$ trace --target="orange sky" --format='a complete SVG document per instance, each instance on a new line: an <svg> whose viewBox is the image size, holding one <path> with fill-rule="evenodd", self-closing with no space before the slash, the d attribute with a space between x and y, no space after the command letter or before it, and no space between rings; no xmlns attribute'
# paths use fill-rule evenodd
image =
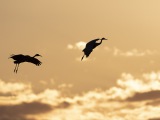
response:
<svg viewBox="0 0 160 120"><path fill-rule="evenodd" d="M32 92L40 93L48 89L63 89L69 93L80 94L99 88L105 91L118 85L117 81L121 78L124 73L129 73L135 77L133 81L137 86L135 79L137 78L141 80L142 76L147 73L154 73L158 74L159 69L160 35L159 33L160 29L160 6L159 8L160 1L158 0L150 1L152 0L136 0L132 1L124 0L89 0L85 1L65 0L33 0L1 0L0 3L0 38L1 42L0 47L0 54L1 58L0 65L0 77L5 84L10 83L29 85L31 86ZM15 66L12 60L7 58L12 54L27 54L32 56L37 53L41 54L43 57L38 59L42 60L42 65L39 67L26 63L21 64L19 68L18 74L13 73L13 71ZM81 62L80 60L83 54L82 50L85 44L81 44L96 38L101 38L106 37L109 41L103 41L103 44L97 48L91 53L90 57ZM148 92L149 88L141 92ZM133 93L140 92L135 90ZM159 86L159 82L157 79L157 83ZM149 82L147 85L150 86ZM158 88L154 90L159 90Z"/></svg>

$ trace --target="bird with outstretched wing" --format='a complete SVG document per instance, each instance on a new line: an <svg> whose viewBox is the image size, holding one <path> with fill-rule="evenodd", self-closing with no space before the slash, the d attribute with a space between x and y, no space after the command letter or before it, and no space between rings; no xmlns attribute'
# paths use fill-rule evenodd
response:
<svg viewBox="0 0 160 120"><path fill-rule="evenodd" d="M83 50L84 54L81 59L81 62L83 60L84 56L88 57L91 53L93 50L94 49L101 44L103 40L108 40L105 38L98 39L100 38L96 39L95 39L88 42ZM97 41L100 40L100 41L98 44Z"/></svg>
<svg viewBox="0 0 160 120"><path fill-rule="evenodd" d="M43 63L36 58L34 57L38 56L42 56L38 54L36 54L32 57L28 55L24 55L22 54L14 55L14 54L12 55L8 58L12 58L14 60L14 64L16 64L14 71L16 74L18 70L18 68L20 63L27 62L34 64L38 66L42 64Z"/></svg>

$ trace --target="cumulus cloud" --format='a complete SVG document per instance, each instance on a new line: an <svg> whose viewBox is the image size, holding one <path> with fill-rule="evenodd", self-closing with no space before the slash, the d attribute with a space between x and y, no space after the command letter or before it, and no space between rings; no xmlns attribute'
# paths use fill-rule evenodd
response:
<svg viewBox="0 0 160 120"><path fill-rule="evenodd" d="M149 100L156 99L160 98L159 94L160 96L160 90L156 90L154 91L145 92L141 93L137 93L133 96L129 98L127 98L127 100L132 101L138 101Z"/></svg>
<svg viewBox="0 0 160 120"><path fill-rule="evenodd" d="M0 103L0 119L12 117L14 115L20 118L29 119L33 119L37 120L41 119L62 120L62 119L67 120L74 120L78 119L83 120L99 120L99 119L103 120L110 119L108 120L126 119L124 120L146 119L159 118L160 104L160 96L159 98L160 90L160 72L154 72L149 73L145 73L140 77L136 77L129 73L122 73L121 77L117 80L117 84L109 89L103 90L97 88L93 90L86 92L80 95L71 95L73 96L62 95L64 94L62 89L69 89L74 86L70 84L67 85L65 84L60 85L58 89L47 89L40 93L34 93L31 86L26 84L20 83L15 84L22 85L21 89L18 89L19 92L16 92L15 96L1 96ZM12 91L1 89L3 92L12 93ZM5 85L9 84L14 86L15 83L7 83L3 81ZM17 89L14 90L17 91Z"/></svg>
<svg viewBox="0 0 160 120"><path fill-rule="evenodd" d="M12 83L8 82L8 83L1 80L0 81L0 93L7 94L8 93L15 94L22 91L26 89L30 89L31 86L28 84L28 85L20 83Z"/></svg>
<svg viewBox="0 0 160 120"><path fill-rule="evenodd" d="M17 82L6 82L2 80L0 82L1 84L0 93L4 93L0 95L0 120L11 120L9 119L15 120L19 119L28 120L35 120L40 119L35 117L35 116L39 116L41 114L45 114L46 112L53 111L56 109L64 109L69 107L70 105L70 103L66 102L65 99L61 99L63 98L61 92L61 90L55 89L47 89L40 93L34 93L30 84L28 84ZM73 86L70 84L63 84L58 87L62 88L71 87ZM7 95L2 95L4 94L9 94Z"/></svg>
<svg viewBox="0 0 160 120"><path fill-rule="evenodd" d="M67 49L71 49L70 50L74 49L77 50L75 49L82 50L85 48L86 44L86 42L81 41L79 42L78 42L74 44L69 44L67 45Z"/></svg>
<svg viewBox="0 0 160 120"><path fill-rule="evenodd" d="M133 96L136 93L143 93L147 92L152 91L160 90L160 79L157 77L158 78L152 77L151 77L154 73L154 75L159 76L160 73L158 72L153 72L149 73L144 73L142 76L142 78L136 78L132 75L128 73L122 73L122 77L121 78L117 80L117 85L120 87L113 87L109 90L108 91L109 93L113 93L111 94L115 96L112 98L114 98L118 97L122 99L127 99L125 98ZM116 95L116 93L120 93L118 94ZM147 79L149 78L150 77L150 78L151 79ZM114 92L115 94L113 94Z"/></svg>
<svg viewBox="0 0 160 120"><path fill-rule="evenodd" d="M87 92L81 95L76 95L73 97L66 97L62 99L66 100L69 104L70 102L71 107L67 108L68 109L57 110L53 112L49 113L47 118L55 118L56 120L60 120L62 119L66 120L75 119L85 120L90 119L98 120L100 119L104 120L109 119L111 120L124 119L128 120L133 119L143 119L158 118L160 109L159 99L158 95L160 90L160 81L159 77L150 77L151 76L156 75L154 76L159 76L159 72L153 72L149 73L144 73L140 78L136 78L136 77L128 73L123 73L120 79L117 80L117 85L109 89L105 90L97 89L90 91ZM157 101L157 102L156 106L152 104L155 102L153 101ZM54 117L53 116L54 113Z"/></svg>

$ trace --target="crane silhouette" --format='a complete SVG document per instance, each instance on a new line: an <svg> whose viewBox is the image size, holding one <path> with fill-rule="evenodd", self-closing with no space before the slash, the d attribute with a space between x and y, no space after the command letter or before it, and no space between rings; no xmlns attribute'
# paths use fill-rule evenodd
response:
<svg viewBox="0 0 160 120"><path fill-rule="evenodd" d="M27 62L35 64L37 66L41 65L43 63L36 58L34 57L38 56L42 56L38 54L36 54L32 57L28 55L22 55L24 54L13 55L15 54L12 55L8 58L12 58L14 60L14 64L16 64L14 71L16 74L18 70L18 68L20 63Z"/></svg>
<svg viewBox="0 0 160 120"><path fill-rule="evenodd" d="M84 56L88 57L93 50L95 48L101 44L103 40L107 40L107 39L103 37L104 38L98 39L100 38L92 40L86 44L85 48L83 50L84 54L81 59L81 62L83 60ZM99 40L101 40L98 44L97 41Z"/></svg>

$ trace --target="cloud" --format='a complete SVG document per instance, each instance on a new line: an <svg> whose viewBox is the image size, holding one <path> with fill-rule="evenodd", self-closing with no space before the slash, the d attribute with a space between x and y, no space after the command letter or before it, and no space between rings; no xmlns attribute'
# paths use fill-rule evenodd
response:
<svg viewBox="0 0 160 120"><path fill-rule="evenodd" d="M160 105L154 106L150 104L147 104L149 99L151 101L155 101L160 97L158 97L160 89L160 87L155 87L158 82L158 86L159 86L160 80L155 77L148 79L146 79L146 76L152 76L153 73L157 75L158 77L159 72L152 72L150 73L144 73L141 78L137 78L132 75L128 73L122 73L122 74L121 78L117 80L117 86L115 86L107 90L96 89L83 94L84 95L77 95L72 98L68 98L68 102L69 100L71 104L72 102L72 107L69 109L63 111L63 114L74 113L74 114L67 119L66 117L65 120L69 120L69 118L75 119L77 118L88 119L92 119L99 120L100 118L103 120L108 119L112 120L119 119L148 119L152 117L158 117L158 114L160 109ZM63 117L59 115L59 119L62 119Z"/></svg>
<svg viewBox="0 0 160 120"><path fill-rule="evenodd" d="M120 57L139 57L150 56L157 55L158 53L158 51L156 50L149 50L151 49L142 50L135 48L134 48L130 50L122 50L116 47L110 47L107 46L103 47L98 47L94 50L99 50L101 52L108 52L108 54L112 56L118 57L122 56ZM81 50L81 51L85 48L86 44L86 42L81 41L79 42L78 42L74 44L68 44L67 47L68 50ZM80 61L81 57L82 56L78 57L77 56L76 61ZM151 61L152 63L155 61Z"/></svg>
<svg viewBox="0 0 160 120"><path fill-rule="evenodd" d="M65 101L61 103L54 108L67 108L71 106L72 105L68 102Z"/></svg>
<svg viewBox="0 0 160 120"><path fill-rule="evenodd" d="M158 118L151 118L147 120L160 120L160 117L156 117Z"/></svg>
<svg viewBox="0 0 160 120"><path fill-rule="evenodd" d="M104 47L104 50L108 52L113 54L115 56L132 57L141 57L151 55L157 55L158 53L158 51L156 50L149 50L151 49L142 50L135 48L134 48L130 50L124 50L126 51L119 49L121 48L114 47L110 48L112 47Z"/></svg>
<svg viewBox="0 0 160 120"><path fill-rule="evenodd" d="M0 119L8 119L6 118L14 120L22 118L25 119L27 119L27 115L34 114L38 114L47 112L51 110L52 110L51 106L49 106L49 105L37 102L33 102L29 103L24 103L13 105L1 105L0 108Z"/></svg>
<svg viewBox="0 0 160 120"><path fill-rule="evenodd" d="M63 84L56 88L58 89L46 89L40 93L36 93L32 90L32 86L27 84L21 83L8 83L1 80L3 84L7 86L8 84L13 85L24 86L19 88L17 93L17 89L15 89L14 92L10 90L10 92L7 87L5 92L5 89L1 89L0 93L8 93L6 94L15 93L14 96L0 96L0 113L1 119L18 118L18 117L26 120L30 119L37 120L42 119L71 120L78 119L83 120L92 119L97 120L101 119L103 120L110 119L108 120L127 119L145 119L158 118L159 113L160 109L160 102L159 104L160 98L159 96L160 92L160 71L155 72L153 71L149 73L145 73L138 77L134 76L129 73L122 73L121 77L117 81L116 85L109 89L103 90L99 88L80 94L74 94L70 96L64 93L69 89L74 86L70 84Z"/></svg>
<svg viewBox="0 0 160 120"><path fill-rule="evenodd" d="M61 100L67 102L66 105L70 107L65 107L65 109L57 109L47 114L47 118L43 116L40 117L48 119L51 118L58 120L65 119L63 120L78 119L92 119L97 120L101 119L104 120L108 119L112 120L121 119L145 119L154 118L158 117L159 113L160 107L157 100L158 99L157 94L159 94L159 89L160 87L155 87L155 83L159 83L160 79L158 77L152 77L150 78L145 76L152 76L153 73L157 76L158 76L159 72L160 71L157 72L145 73L139 78L137 78L134 76L128 73L122 73L122 74L121 78L117 80L117 85L109 89L105 90L97 89L84 93L81 95L75 95L72 97L63 97L63 99L61 95ZM157 105L158 106L152 105L154 101L157 101ZM153 96L148 96L151 95Z"/></svg>
<svg viewBox="0 0 160 120"><path fill-rule="evenodd" d="M157 100L147 102L146 105L156 106L160 106L160 99L155 99ZM158 94L158 96L159 96L159 95Z"/></svg>
<svg viewBox="0 0 160 120"><path fill-rule="evenodd" d="M71 49L70 50L74 49L77 50L75 49L82 50L85 48L86 44L86 42L81 41L74 44L75 45L69 44L67 45L67 49Z"/></svg>
<svg viewBox="0 0 160 120"><path fill-rule="evenodd" d="M147 92L152 91L160 90L160 78L158 77L155 80L155 77L153 77L153 73L156 76L159 76L159 70L158 72L144 73L140 79L136 78L132 75L128 73L122 73L122 74L121 78L117 80L117 83L118 87L113 87L107 91L112 97L112 99L114 99L119 98L124 100L125 99L129 97L133 96L137 93L143 93ZM148 79L149 78L151 79Z"/></svg>
<svg viewBox="0 0 160 120"><path fill-rule="evenodd" d="M18 92L28 89L30 89L31 86L28 84L27 85L22 83L12 83L8 82L8 83L1 80L0 81L0 93L6 94L9 93L14 94L18 94Z"/></svg>
<svg viewBox="0 0 160 120"><path fill-rule="evenodd" d="M59 87L60 90L56 89L45 89L43 92L39 93L34 93L30 84L27 84L18 82L12 83L14 82L6 82L2 80L0 81L1 85L0 94L1 92L0 101L0 120L5 120L3 119L10 120L10 119L15 120L19 119L26 120L35 120L40 119L36 117L40 115L41 114L45 114L45 113L59 109L65 109L71 106L71 104L63 99L63 95L61 94L61 90L63 88L69 88L73 86L70 84L63 84L59 86L60 88Z"/></svg>
<svg viewBox="0 0 160 120"><path fill-rule="evenodd" d="M136 48L131 50L125 51L123 51L115 47L114 47L112 51L113 51L113 55L116 56L120 56L131 57L135 56L136 57L140 57L148 55L154 55L158 53L156 50L140 50L136 49Z"/></svg>
<svg viewBox="0 0 160 120"><path fill-rule="evenodd" d="M132 101L138 101L149 100L156 99L160 98L159 94L160 96L160 90L156 90L154 91L145 92L141 93L137 93L133 96L129 98L128 98L125 100Z"/></svg>

